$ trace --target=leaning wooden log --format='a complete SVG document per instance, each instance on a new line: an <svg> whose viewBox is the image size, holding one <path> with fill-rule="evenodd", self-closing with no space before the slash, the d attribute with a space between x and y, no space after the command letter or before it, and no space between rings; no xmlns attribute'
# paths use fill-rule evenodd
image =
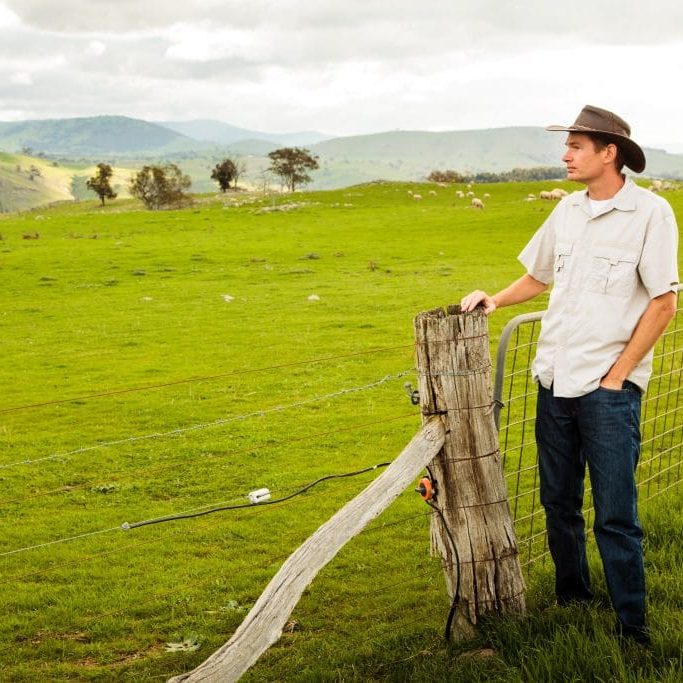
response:
<svg viewBox="0 0 683 683"><path fill-rule="evenodd" d="M470 637L480 616L493 614L525 612L525 587L518 556L518 547L509 508L494 419L487 319L481 309L462 314L459 306L450 306L447 314L441 309L424 312L415 317L416 353L421 410L426 421L440 414L446 423L446 437L443 449L428 467L436 483L436 494L433 504L442 512L431 517L432 551L441 555L449 593L456 608L453 624L454 638Z"/></svg>
<svg viewBox="0 0 683 683"><path fill-rule="evenodd" d="M316 575L337 553L341 548L404 491L444 445L445 433L441 418L435 416L427 421L403 451L382 474L323 525L289 557L268 585L230 640L193 671L170 679L170 683L207 681L225 683L238 680L269 646L279 639L289 616L306 588Z"/></svg>

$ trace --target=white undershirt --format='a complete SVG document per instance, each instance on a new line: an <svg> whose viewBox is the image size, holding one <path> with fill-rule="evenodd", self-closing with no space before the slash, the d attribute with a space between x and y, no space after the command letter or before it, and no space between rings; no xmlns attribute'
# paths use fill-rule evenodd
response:
<svg viewBox="0 0 683 683"><path fill-rule="evenodd" d="M591 206L592 218L605 212L609 209L613 199L600 200L596 200L589 198L590 208Z"/></svg>

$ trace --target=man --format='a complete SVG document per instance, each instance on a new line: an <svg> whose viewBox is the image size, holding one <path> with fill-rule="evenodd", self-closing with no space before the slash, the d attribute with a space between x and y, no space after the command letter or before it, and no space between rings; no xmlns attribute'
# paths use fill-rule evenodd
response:
<svg viewBox="0 0 683 683"><path fill-rule="evenodd" d="M623 119L604 109L586 105L572 126L550 126L547 130L568 132L564 160L568 179L585 184L586 189L563 198L518 257L528 272L493 297L478 289L464 297L460 305L466 313L481 304L488 315L497 308L527 301L553 286L542 324L532 371L538 386L536 429L542 503L545 509L548 541L555 567L557 603L586 602L592 598L586 557L584 519L581 512L586 463L591 480L595 513L594 530L620 635L644 644L650 643L645 617L645 588L641 528L637 517L635 472L640 450L640 403L651 373L652 348L676 312L678 228L671 208L663 198L641 188L621 173L623 164L638 174L646 168L643 151L630 137L630 127Z"/></svg>

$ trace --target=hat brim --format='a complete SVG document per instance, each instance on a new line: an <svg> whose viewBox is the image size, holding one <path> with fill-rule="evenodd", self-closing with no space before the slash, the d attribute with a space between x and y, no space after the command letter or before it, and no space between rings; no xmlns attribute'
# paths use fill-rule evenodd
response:
<svg viewBox="0 0 683 683"><path fill-rule="evenodd" d="M596 134L614 141L620 149L626 166L636 173L641 173L645 170L646 164L646 159L643 151L640 146L628 137L611 132L600 130L578 125L565 126L559 125L552 125L545 128L546 131L572 132L586 134Z"/></svg>

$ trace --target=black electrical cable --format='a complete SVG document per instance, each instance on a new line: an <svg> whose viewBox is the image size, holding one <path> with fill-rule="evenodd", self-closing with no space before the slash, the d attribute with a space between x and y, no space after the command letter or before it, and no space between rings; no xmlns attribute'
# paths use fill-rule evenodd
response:
<svg viewBox="0 0 683 683"><path fill-rule="evenodd" d="M389 462L384 462L357 471L340 474L327 475L316 480L289 495L273 500L268 500L256 503L247 503L229 506L220 506L197 512L186 513L182 513L131 523L124 522L121 526L122 530L127 530L138 527L183 519L193 518L222 511L246 508L280 503L300 495L320 483L327 480L338 478L344 478L358 475L392 464Z"/></svg>
<svg viewBox="0 0 683 683"><path fill-rule="evenodd" d="M451 636L452 623L454 618L457 607L460 601L460 563L458 551L452 535L441 510L433 503L426 501L428 505L434 509L439 514L448 537L454 553L454 558L453 567L455 568L456 582L454 594L446 623L444 634L445 640L449 641Z"/></svg>
<svg viewBox="0 0 683 683"><path fill-rule="evenodd" d="M457 607L460 601L461 576L460 569L460 561L458 549L442 511L438 506L428 500L424 501L439 514L445 531L449 539L454 555L454 562L452 563L455 570L455 588L453 597L445 626L444 637L446 641L450 641L451 636L452 624ZM429 467L426 467L427 471L432 482L434 483L434 477Z"/></svg>

